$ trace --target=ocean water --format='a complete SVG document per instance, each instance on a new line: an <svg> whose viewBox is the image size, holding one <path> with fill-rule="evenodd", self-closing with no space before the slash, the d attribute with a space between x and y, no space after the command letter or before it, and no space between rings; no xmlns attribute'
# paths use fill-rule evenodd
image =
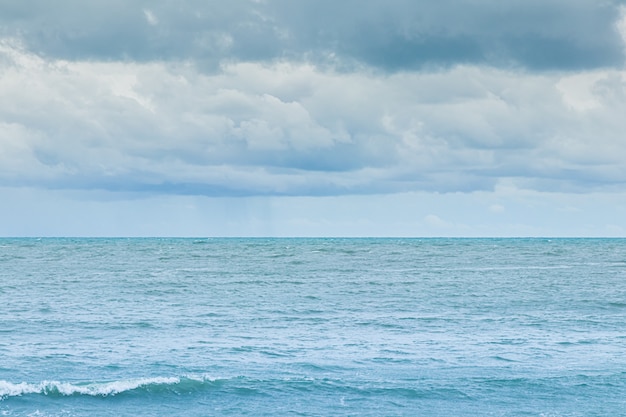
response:
<svg viewBox="0 0 626 417"><path fill-rule="evenodd" d="M9 239L0 239L0 416L590 416L626 416L626 239Z"/></svg>

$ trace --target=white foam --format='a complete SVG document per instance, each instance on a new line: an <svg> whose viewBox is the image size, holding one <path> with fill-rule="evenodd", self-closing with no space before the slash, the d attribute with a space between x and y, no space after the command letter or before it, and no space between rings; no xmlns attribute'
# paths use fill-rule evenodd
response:
<svg viewBox="0 0 626 417"><path fill-rule="evenodd" d="M41 392L41 388L36 385L23 382L18 384L16 384L5 381L0 380L0 398L11 396L17 396L25 394L30 394L37 393Z"/></svg>
<svg viewBox="0 0 626 417"><path fill-rule="evenodd" d="M34 384L24 382L15 384L7 381L0 380L0 398L12 397L30 394L43 394L58 393L65 396L75 395L102 396L107 396L114 395L150 385L171 385L180 383L180 378L174 377L155 377L121 381L116 381L105 383L97 383L82 385L56 381L45 381Z"/></svg>

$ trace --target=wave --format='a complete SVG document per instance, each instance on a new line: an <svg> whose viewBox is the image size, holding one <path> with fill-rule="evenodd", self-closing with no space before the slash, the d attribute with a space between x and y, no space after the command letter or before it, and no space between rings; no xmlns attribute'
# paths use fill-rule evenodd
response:
<svg viewBox="0 0 626 417"><path fill-rule="evenodd" d="M82 396L105 397L134 392L153 393L168 392L179 394L197 391L218 383L218 381L204 376L187 376L185 377L164 377L146 378L107 382L83 383L74 383L54 381L44 381L37 383L13 383L8 381L0 380L0 401L8 398L26 395L63 396Z"/></svg>
<svg viewBox="0 0 626 417"><path fill-rule="evenodd" d="M140 397L149 396L159 397L172 395L176 396L217 391L239 397L276 395L285 394L301 394L326 396L339 394L363 397L375 396L403 398L467 398L466 394L461 391L447 387L419 387L403 384L381 383L356 384L346 381L323 378L298 378L258 379L241 376L222 379L214 379L207 376L198 376L192 375L180 377L161 377L134 379L106 382L84 382L76 383L53 381L44 381L37 383L22 382L17 384L0 379L0 402L14 397L31 396L43 396L48 398L75 397L88 397L111 398L119 395Z"/></svg>

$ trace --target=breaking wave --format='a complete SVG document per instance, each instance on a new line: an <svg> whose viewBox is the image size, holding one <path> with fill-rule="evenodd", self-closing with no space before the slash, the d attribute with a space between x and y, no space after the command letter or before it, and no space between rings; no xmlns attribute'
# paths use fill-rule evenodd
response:
<svg viewBox="0 0 626 417"><path fill-rule="evenodd" d="M13 383L8 381L0 380L0 401L8 398L27 395L62 396L82 396L105 397L134 392L147 393L159 393L168 392L180 394L202 390L219 383L219 381L204 377L188 376L184 377L160 377L135 379L119 381L87 383L74 383L54 381L44 381L37 383Z"/></svg>

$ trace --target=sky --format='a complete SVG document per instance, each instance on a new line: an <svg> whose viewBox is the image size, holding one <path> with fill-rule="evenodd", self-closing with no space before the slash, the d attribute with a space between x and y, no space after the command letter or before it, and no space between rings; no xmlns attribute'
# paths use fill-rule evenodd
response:
<svg viewBox="0 0 626 417"><path fill-rule="evenodd" d="M626 236L626 0L199 0L91 0L0 0L0 236L611 236Z"/></svg>

